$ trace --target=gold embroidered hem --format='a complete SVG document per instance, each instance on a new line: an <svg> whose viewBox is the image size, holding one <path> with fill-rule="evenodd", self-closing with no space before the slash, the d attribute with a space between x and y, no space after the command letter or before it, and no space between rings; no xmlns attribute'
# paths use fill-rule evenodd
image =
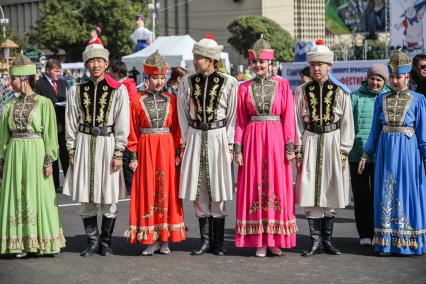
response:
<svg viewBox="0 0 426 284"><path fill-rule="evenodd" d="M408 238L403 238L399 236L395 237L391 237L386 238L385 236L375 236L372 241L372 245L376 245L384 247L388 247L390 246L399 248L403 247L408 248L421 248L425 245L421 242L417 242L416 238L406 237Z"/></svg>
<svg viewBox="0 0 426 284"><path fill-rule="evenodd" d="M425 240L426 236L426 230L420 230L416 231L412 230L404 231L392 229L387 229L375 228L375 235L371 244L386 247L390 246L400 248L402 247L407 248L423 248L424 244L421 239Z"/></svg>
<svg viewBox="0 0 426 284"><path fill-rule="evenodd" d="M149 234L153 234L152 239L154 242L160 239L161 232L167 231L167 238L171 237L172 233L178 232L181 238L181 240L185 239L185 227L184 223L176 224L171 224L164 223L151 226L131 226L126 232L125 230L124 236L130 241L128 242L134 243L136 240L140 242L144 240L149 240ZM169 241L173 241L173 239Z"/></svg>
<svg viewBox="0 0 426 284"><path fill-rule="evenodd" d="M297 225L295 219L284 222L276 220L261 220L245 221L237 220L235 230L236 230L236 234L241 235L265 234L271 234L290 235L295 234L298 230Z"/></svg>
<svg viewBox="0 0 426 284"><path fill-rule="evenodd" d="M42 236L29 235L15 236L1 236L0 238L1 242L0 247L1 245L0 253L3 254L10 253L31 252L36 252L42 254L58 253L63 246L64 248L66 242L63 233L62 228L57 235L48 237Z"/></svg>

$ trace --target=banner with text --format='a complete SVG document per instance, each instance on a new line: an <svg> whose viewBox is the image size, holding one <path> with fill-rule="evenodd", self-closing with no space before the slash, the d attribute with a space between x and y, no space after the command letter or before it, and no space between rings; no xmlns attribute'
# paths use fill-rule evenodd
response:
<svg viewBox="0 0 426 284"><path fill-rule="evenodd" d="M333 64L331 71L334 76L341 82L349 87L353 91L358 89L362 81L366 80L368 69L372 64L377 63L387 64L387 60L365 60L361 61L338 61ZM305 67L309 65L305 62L299 62L297 63L282 63L282 76L288 80L293 91L295 90L295 88L301 84L300 75L300 71Z"/></svg>

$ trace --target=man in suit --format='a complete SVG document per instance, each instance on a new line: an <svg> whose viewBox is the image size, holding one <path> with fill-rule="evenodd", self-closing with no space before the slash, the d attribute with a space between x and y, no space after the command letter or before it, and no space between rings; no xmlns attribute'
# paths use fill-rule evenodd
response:
<svg viewBox="0 0 426 284"><path fill-rule="evenodd" d="M35 83L35 92L50 99L54 105L56 114L58 135L59 153L59 157L64 174L65 176L68 168L68 152L66 147L65 132L65 104L61 105L57 103L66 102L66 97L67 85L66 81L58 78L61 76L61 63L55 59L49 59L46 64L44 75ZM53 164L53 175L56 192L61 192L60 187L60 176L58 159Z"/></svg>

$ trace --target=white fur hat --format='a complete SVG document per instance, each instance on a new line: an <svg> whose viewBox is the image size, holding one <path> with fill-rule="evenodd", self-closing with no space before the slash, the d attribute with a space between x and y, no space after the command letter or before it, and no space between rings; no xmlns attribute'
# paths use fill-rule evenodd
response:
<svg viewBox="0 0 426 284"><path fill-rule="evenodd" d="M222 45L218 45L216 41L212 35L207 35L197 43L195 43L192 51L195 55L196 54L216 60L220 60L221 58L221 51L223 50L223 46Z"/></svg>
<svg viewBox="0 0 426 284"><path fill-rule="evenodd" d="M83 60L85 64L88 60L95 58L102 58L106 61L109 61L109 51L106 49L105 49L103 45L99 44L89 44L91 45L87 45L83 53Z"/></svg>
<svg viewBox="0 0 426 284"><path fill-rule="evenodd" d="M319 39L320 40L317 40L315 44L310 50L307 54L307 61L308 63L313 62L321 62L331 64L333 64L334 60L334 53L325 45L323 40Z"/></svg>

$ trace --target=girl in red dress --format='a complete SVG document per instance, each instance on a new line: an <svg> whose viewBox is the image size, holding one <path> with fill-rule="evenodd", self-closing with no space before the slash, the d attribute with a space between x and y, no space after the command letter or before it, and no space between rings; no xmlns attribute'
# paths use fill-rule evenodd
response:
<svg viewBox="0 0 426 284"><path fill-rule="evenodd" d="M92 28L90 32L91 40L90 38L89 42L85 45L98 44L103 46L104 45L102 39L101 40L100 35L102 31L103 30L99 27L94 27L96 28Z"/></svg>
<svg viewBox="0 0 426 284"><path fill-rule="evenodd" d="M176 167L180 162L177 153L180 142L180 129L178 123L176 103L176 97L163 91L167 69L167 64L159 54L156 52L148 57L144 65L144 72L148 82L148 89L134 97L131 102L131 122L128 148L131 153L132 158L129 166L135 173L132 184L130 212L130 227L126 234L131 244L141 243L150 245L141 254L150 255L158 251L164 254L171 253L167 242L179 242L185 239L185 230L182 203L178 196L178 177Z"/></svg>

